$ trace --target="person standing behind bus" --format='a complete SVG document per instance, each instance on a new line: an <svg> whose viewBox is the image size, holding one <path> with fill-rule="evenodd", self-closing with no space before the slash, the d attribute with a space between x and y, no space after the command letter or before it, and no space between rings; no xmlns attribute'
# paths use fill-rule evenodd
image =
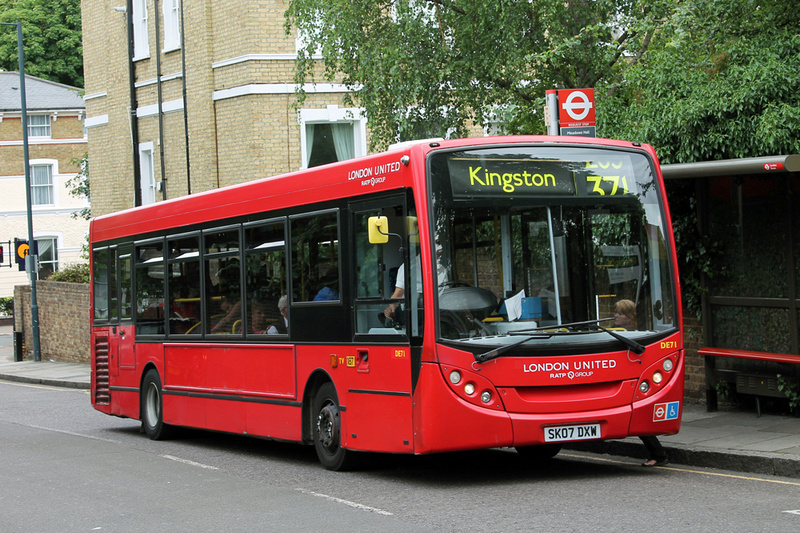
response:
<svg viewBox="0 0 800 533"><path fill-rule="evenodd" d="M626 299L622 299L615 303L614 326L619 327L623 327L627 330L636 330L636 306L633 301ZM641 466L648 467L661 466L669 464L668 456L665 450L656 436L639 436L648 451L648 459Z"/></svg>

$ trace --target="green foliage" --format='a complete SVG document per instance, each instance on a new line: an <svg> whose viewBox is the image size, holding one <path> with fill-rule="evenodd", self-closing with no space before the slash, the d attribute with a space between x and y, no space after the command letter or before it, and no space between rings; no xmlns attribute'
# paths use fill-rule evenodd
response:
<svg viewBox="0 0 800 533"><path fill-rule="evenodd" d="M287 32L297 26L307 45L299 54L295 80L301 85L320 75L328 81L340 81L359 91L348 96L347 104L363 106L369 118L373 144L375 148L400 139L424 136L464 136L471 121L485 125L501 114L504 128L508 133L544 133L541 113L546 88L592 87L607 78L611 84L622 70L644 52L654 29L673 3L666 0L575 0L566 9L563 0L475 0L471 2L440 0L291 0L287 10Z"/></svg>
<svg viewBox="0 0 800 533"><path fill-rule="evenodd" d="M679 4L650 46L647 56L627 71L624 83L600 94L614 96L598 99L598 131L605 135L654 144L662 163L676 163L794 153L800 152L800 32L800 11L784 0L691 0Z"/></svg>
<svg viewBox="0 0 800 533"><path fill-rule="evenodd" d="M13 315L13 297L0 297L0 316L9 316Z"/></svg>
<svg viewBox="0 0 800 533"><path fill-rule="evenodd" d="M705 289L702 284L702 279L711 280L726 275L728 269L724 262L723 244L716 235L701 235L696 218L697 200L695 196L694 183L690 180L677 180L666 183L667 195L671 213L673 232L676 245L683 306L688 316L702 318L701 298Z"/></svg>
<svg viewBox="0 0 800 533"><path fill-rule="evenodd" d="M80 0L0 0L0 22L7 23L22 22L22 27L26 74L77 87L83 87L83 67ZM7 26L2 26L0 32L0 68L10 71L18 71L18 48L16 32Z"/></svg>
<svg viewBox="0 0 800 533"><path fill-rule="evenodd" d="M727 400L732 397L733 393L733 388L731 383L727 381L723 380L719 380L715 385L715 389L719 398L722 400Z"/></svg>
<svg viewBox="0 0 800 533"><path fill-rule="evenodd" d="M80 159L74 158L69 162L73 165L79 166L80 170L75 176L67 180L66 184L69 189L69 194L74 197L79 198L84 198L90 202L90 185L89 180L88 153L84 153ZM91 207L86 207L77 212L72 214L71 218L82 218L88 221L91 217Z"/></svg>
<svg viewBox="0 0 800 533"><path fill-rule="evenodd" d="M76 283L90 283L90 270L88 264L72 264L60 269L49 276L48 281L56 281Z"/></svg>
<svg viewBox="0 0 800 533"><path fill-rule="evenodd" d="M790 408L793 412L800 408L800 392L798 392L798 387L797 382L788 380L779 374L777 388L779 392L783 392L789 401Z"/></svg>

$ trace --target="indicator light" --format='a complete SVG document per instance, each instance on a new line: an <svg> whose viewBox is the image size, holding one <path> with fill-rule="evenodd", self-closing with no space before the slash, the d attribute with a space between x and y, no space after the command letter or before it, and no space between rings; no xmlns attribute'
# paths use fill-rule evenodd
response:
<svg viewBox="0 0 800 533"><path fill-rule="evenodd" d="M461 381L461 376L460 372L456 371L452 371L449 376L449 379L452 384L456 384Z"/></svg>
<svg viewBox="0 0 800 533"><path fill-rule="evenodd" d="M663 368L666 372L670 372L673 369L674 365L673 361L670 359L665 359L663 363Z"/></svg>

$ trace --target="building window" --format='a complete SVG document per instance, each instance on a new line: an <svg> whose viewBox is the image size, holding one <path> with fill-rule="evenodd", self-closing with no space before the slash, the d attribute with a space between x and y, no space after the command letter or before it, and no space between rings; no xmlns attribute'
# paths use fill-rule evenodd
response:
<svg viewBox="0 0 800 533"><path fill-rule="evenodd" d="M134 32L133 38L134 42L134 60L148 58L150 54L149 49L148 20L148 14L146 0L133 0L133 11L132 16Z"/></svg>
<svg viewBox="0 0 800 533"><path fill-rule="evenodd" d="M336 105L321 109L305 109L300 111L301 135L301 151L303 159L303 169L362 156L366 154L366 119L362 118L360 109L339 109Z"/></svg>
<svg viewBox="0 0 800 533"><path fill-rule="evenodd" d="M50 115L28 115L27 117L28 133L29 137L44 137L51 138L51 132Z"/></svg>
<svg viewBox="0 0 800 533"><path fill-rule="evenodd" d="M156 188L153 155L153 142L140 144L139 152L140 162L140 178L141 200L142 206L156 202Z"/></svg>
<svg viewBox="0 0 800 533"><path fill-rule="evenodd" d="M164 31L164 51L171 51L181 48L180 35L180 9L179 0L164 0L163 7Z"/></svg>
<svg viewBox="0 0 800 533"><path fill-rule="evenodd" d="M37 244L38 252L38 279L46 279L54 272L58 270L58 257L57 238L53 237L36 237L35 240Z"/></svg>
<svg viewBox="0 0 800 533"><path fill-rule="evenodd" d="M31 201L32 205L54 205L53 170L52 165L30 165L31 189Z"/></svg>

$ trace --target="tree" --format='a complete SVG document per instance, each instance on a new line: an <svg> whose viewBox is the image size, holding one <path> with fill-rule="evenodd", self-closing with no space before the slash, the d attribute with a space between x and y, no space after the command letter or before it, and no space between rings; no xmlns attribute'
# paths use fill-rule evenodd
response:
<svg viewBox="0 0 800 533"><path fill-rule="evenodd" d="M84 198L89 202L91 192L89 178L88 153L84 153L81 158L74 158L70 160L70 164L78 166L81 170L73 177L68 179L66 184L69 189L69 194L76 198ZM81 218L87 220L91 219L91 207L84 207L79 211L72 214L71 217L76 219Z"/></svg>
<svg viewBox="0 0 800 533"><path fill-rule="evenodd" d="M83 68L80 0L0 0L0 22L9 23L22 22L22 27L26 74L77 87L83 87ZM7 29L0 32L0 68L12 71L18 70L18 49L16 33Z"/></svg>
<svg viewBox="0 0 800 533"><path fill-rule="evenodd" d="M669 0L475 0L466 3L455 0L291 0L286 13L288 32L295 26L306 44L299 54L295 80L301 86L319 76L330 81L339 80L357 91L348 96L350 105L356 103L366 110L375 146L425 134L464 136L471 121L484 125L497 120L508 133L540 133L545 130L541 114L546 88L593 87L603 81L609 84L621 83L620 75L645 54L655 29L675 5Z"/></svg>
<svg viewBox="0 0 800 533"><path fill-rule="evenodd" d="M657 34L644 58L626 72L622 83L614 88L613 96L598 101L598 130L604 134L653 144L664 164L794 153L800 153L800 32L800 10L795 2L784 0L690 0L683 2Z"/></svg>

